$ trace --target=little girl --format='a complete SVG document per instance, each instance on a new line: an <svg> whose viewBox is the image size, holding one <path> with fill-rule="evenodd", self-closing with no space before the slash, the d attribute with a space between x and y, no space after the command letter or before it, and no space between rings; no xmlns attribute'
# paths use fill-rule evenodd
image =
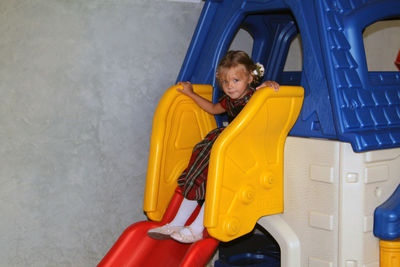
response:
<svg viewBox="0 0 400 267"><path fill-rule="evenodd" d="M163 239L172 238L183 243L191 243L202 239L204 227L203 223L204 213L204 206L203 204L198 215L190 226L184 227L186 222L197 206L199 201L203 201L205 197L206 182L208 171L208 167L211 149L213 144L219 135L224 130L224 126L211 131L203 140L194 147L188 166L178 179L178 184L182 191L184 198L174 219L168 225L148 230L148 236L157 239ZM221 60L217 68L216 77L225 94L221 99L219 103L213 103L196 94L193 90L192 86L190 82L178 82L183 88L177 90L193 99L202 109L211 114L220 114L226 112L228 116L228 121L231 122L239 113L247 103L255 91L250 85L258 82L262 77L263 71L261 64L255 64L245 52L241 51L229 51ZM266 81L255 90L265 86L272 87L275 91L279 91L279 84L273 81Z"/></svg>

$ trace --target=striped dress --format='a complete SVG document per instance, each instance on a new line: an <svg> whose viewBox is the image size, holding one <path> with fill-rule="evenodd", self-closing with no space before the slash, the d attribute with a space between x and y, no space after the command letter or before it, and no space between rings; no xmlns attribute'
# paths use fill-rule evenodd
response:
<svg viewBox="0 0 400 267"><path fill-rule="evenodd" d="M178 184L182 191L184 197L190 200L204 200L205 196L206 182L207 178L210 154L212 146L217 138L224 129L226 127L220 127L209 132L205 138L194 147L188 166L178 178ZM234 100L225 95L220 100L221 105L225 108L228 116L228 121L231 122L240 112L247 103L255 91L251 88L242 98Z"/></svg>

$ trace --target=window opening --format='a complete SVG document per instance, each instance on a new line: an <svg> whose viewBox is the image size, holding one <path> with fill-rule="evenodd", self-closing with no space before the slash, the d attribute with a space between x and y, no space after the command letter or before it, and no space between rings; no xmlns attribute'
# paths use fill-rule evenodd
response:
<svg viewBox="0 0 400 267"><path fill-rule="evenodd" d="M366 27L363 32L363 38L368 71L399 71L394 63L400 48L400 19L396 20L389 20L379 21L372 24Z"/></svg>
<svg viewBox="0 0 400 267"><path fill-rule="evenodd" d="M249 55L253 54L252 53L252 49L254 40L253 39L249 32L241 28L236 34L233 40L229 49L230 50L241 50L245 52Z"/></svg>
<svg viewBox="0 0 400 267"><path fill-rule="evenodd" d="M284 71L287 72L302 71L303 62L302 47L301 38L299 33L291 42L290 46L289 47L288 53L284 67Z"/></svg>

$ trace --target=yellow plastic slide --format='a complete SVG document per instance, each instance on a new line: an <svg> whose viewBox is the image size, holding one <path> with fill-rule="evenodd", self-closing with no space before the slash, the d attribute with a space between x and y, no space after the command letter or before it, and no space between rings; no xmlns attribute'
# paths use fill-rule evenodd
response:
<svg viewBox="0 0 400 267"><path fill-rule="evenodd" d="M239 237L251 231L260 217L283 212L283 154L285 141L288 133L299 115L304 95L304 88L296 86L281 86L280 90L276 92L270 88L264 88L257 91L243 110L235 119L220 135L214 144L211 153L206 192L204 224L210 235L221 241L229 241ZM167 90L157 107L154 117L144 203L144 210L150 219L159 221L165 211L177 185L176 179L186 167L194 145L203 139L208 132L216 127L214 117L200 109L190 98L176 91L177 86L173 86ZM194 90L204 97L211 100L212 94L212 85L194 85Z"/></svg>

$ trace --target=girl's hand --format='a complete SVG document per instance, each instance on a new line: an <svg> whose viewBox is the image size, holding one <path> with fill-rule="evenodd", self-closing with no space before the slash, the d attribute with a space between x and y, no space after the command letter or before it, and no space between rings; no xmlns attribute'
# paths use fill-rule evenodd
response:
<svg viewBox="0 0 400 267"><path fill-rule="evenodd" d="M194 94L193 88L191 83L188 81L186 82L178 82L178 85L181 85L183 88L182 89L178 88L177 91L182 93L190 97L191 96Z"/></svg>
<svg viewBox="0 0 400 267"><path fill-rule="evenodd" d="M226 110L222 107L221 103L217 103L215 104L207 99L199 95L193 91L193 87L191 83L189 82L178 82L178 85L182 86L182 89L180 88L175 89L179 92L184 94L191 98L200 108L209 113L214 115L223 113Z"/></svg>
<svg viewBox="0 0 400 267"><path fill-rule="evenodd" d="M262 84L257 87L256 86L256 90L257 90L263 87L269 87L273 88L274 91L279 91L280 86L277 82L268 80L268 81L263 82Z"/></svg>

